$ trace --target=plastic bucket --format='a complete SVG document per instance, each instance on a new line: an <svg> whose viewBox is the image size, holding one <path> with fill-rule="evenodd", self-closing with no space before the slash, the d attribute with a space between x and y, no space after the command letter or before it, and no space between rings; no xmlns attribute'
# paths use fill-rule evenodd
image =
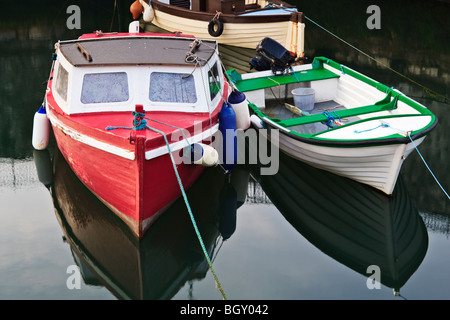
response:
<svg viewBox="0 0 450 320"><path fill-rule="evenodd" d="M315 94L315 90L311 88L302 87L292 90L291 92L293 96L295 106L301 110L305 110L306 111L314 109Z"/></svg>

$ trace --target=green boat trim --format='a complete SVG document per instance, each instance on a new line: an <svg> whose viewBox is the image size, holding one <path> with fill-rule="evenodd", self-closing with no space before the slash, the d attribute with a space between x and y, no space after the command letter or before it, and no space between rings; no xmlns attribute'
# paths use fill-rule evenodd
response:
<svg viewBox="0 0 450 320"><path fill-rule="evenodd" d="M432 115L416 114L409 114L397 115L381 116L368 119L364 119L326 130L313 134L306 134L300 133L283 126L281 119L269 117L259 110L257 106L249 102L249 106L253 113L259 117L264 123L272 128L276 129L280 129L282 133L295 139L310 144L323 145L337 147L359 147L365 145L379 145L409 143L410 138L399 133L396 133L391 135L378 138L354 140L356 139L331 139L318 137L319 135L333 130L337 130L360 123L376 120L381 120L393 118L408 117L430 116ZM426 135L437 125L437 121L430 121L430 124L425 128L411 132L410 134L411 139L416 140Z"/></svg>
<svg viewBox="0 0 450 320"><path fill-rule="evenodd" d="M235 85L239 91L243 92L256 90L268 88L283 85L311 81L323 80L335 78L339 78L339 75L332 72L323 68L319 69L314 69L292 72L289 74L278 76L270 76L266 77L242 80L241 75L234 69L232 69L227 72L232 81Z"/></svg>
<svg viewBox="0 0 450 320"><path fill-rule="evenodd" d="M390 101L391 93L390 91L384 99L377 102L373 105L359 107L348 109L339 110L333 112L336 116L340 118L344 118L366 114L371 113L393 110L397 108L398 93L394 98ZM280 124L285 127L288 127L306 124L318 122L323 122L328 120L327 116L323 114L316 114L307 116L288 119L280 121Z"/></svg>
<svg viewBox="0 0 450 320"><path fill-rule="evenodd" d="M329 141L330 139L323 138L317 137L325 132L327 132L343 128L346 126L351 126L370 121L377 120L385 120L398 118L411 117L422 117L424 116L429 117L429 115L417 114L403 114L399 115L394 115L374 117L369 119L364 119L360 120L347 124L328 129L329 130L316 133L309 136L311 138L320 139ZM398 133L378 138L373 138L373 140L393 139L401 137L405 137L405 132L402 133ZM417 135L427 129L427 128L413 131L409 133L412 136L416 136L418 139ZM338 141L356 141L353 139L344 140L342 139ZM305 133L301 135L306 137ZM293 133L297 133L294 130Z"/></svg>
<svg viewBox="0 0 450 320"><path fill-rule="evenodd" d="M393 90L389 87L345 66L325 57L314 57L312 64L312 69L299 71L284 75L278 76L271 76L259 78L247 79L243 80L241 75L234 69L228 70L227 73L229 77L239 91L244 92L268 88L282 85L302 82L323 80L341 77L337 74L324 68L322 64L326 64L338 71L351 76L365 83L370 85L378 90L387 94ZM423 106L403 95L399 95L399 100L407 104L422 113L428 114L435 117L433 113Z"/></svg>
<svg viewBox="0 0 450 320"><path fill-rule="evenodd" d="M249 100L249 106L251 111L264 121L268 125L275 128L280 129L286 134L298 140L314 144L322 145L345 146L378 145L389 144L406 143L410 142L410 138L399 133L384 137L362 140L327 139L318 137L321 133L332 130L338 130L344 127L371 120L378 119L384 119L426 115L431 117L429 124L423 128L414 131L410 133L410 137L414 140L426 135L437 125L437 118L432 112L422 105L387 86L330 59L323 57L315 57L312 63L312 69L303 70L279 76L270 76L258 78L245 79L234 69L228 70L227 74L238 90L242 92L257 90L283 85L302 82L323 80L336 78L340 77L339 73L346 74L375 88L381 92L386 93L386 97L372 105L340 110L332 113L340 118L346 118L360 115L393 110L397 108L398 100L415 109L420 114L414 114L392 115L375 117L368 119L362 119L354 122L313 134L303 134L288 128L295 126L319 122L325 122L329 119L323 114L316 114L288 119L283 120L269 117L261 111ZM324 68L324 63L338 71L338 74Z"/></svg>
<svg viewBox="0 0 450 320"><path fill-rule="evenodd" d="M347 74L361 81L374 87L380 91L387 93L393 89L364 75L356 71L325 57L315 57L312 63L313 69L323 69L323 65L324 63L337 70L342 72L343 74ZM399 100L414 108L420 113L427 114L435 118L435 115L425 107L419 104L415 101L403 95L399 95Z"/></svg>

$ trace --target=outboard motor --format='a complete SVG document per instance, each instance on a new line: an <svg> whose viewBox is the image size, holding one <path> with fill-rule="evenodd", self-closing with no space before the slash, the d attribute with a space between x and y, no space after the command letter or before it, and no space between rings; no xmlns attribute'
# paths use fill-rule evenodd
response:
<svg viewBox="0 0 450 320"><path fill-rule="evenodd" d="M258 71L271 70L276 75L282 75L293 63L298 61L300 59L296 59L295 54L289 51L285 48L279 43L271 38L266 37L256 46L256 51L261 57L256 57L251 59L250 64L250 69L255 69Z"/></svg>
<svg viewBox="0 0 450 320"><path fill-rule="evenodd" d="M258 71L270 70L271 69L271 65L270 61L269 61L263 57L253 57L250 62L250 70L254 69Z"/></svg>

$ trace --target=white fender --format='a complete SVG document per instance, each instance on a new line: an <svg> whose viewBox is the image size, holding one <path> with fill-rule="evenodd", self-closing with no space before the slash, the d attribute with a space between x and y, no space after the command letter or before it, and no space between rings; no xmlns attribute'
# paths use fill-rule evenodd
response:
<svg viewBox="0 0 450 320"><path fill-rule="evenodd" d="M262 120L256 115L254 113L250 118L251 123L257 128L259 129L263 129L264 128Z"/></svg>
<svg viewBox="0 0 450 320"><path fill-rule="evenodd" d="M132 21L129 25L129 33L138 33L140 32L140 28L139 21Z"/></svg>
<svg viewBox="0 0 450 320"><path fill-rule="evenodd" d="M151 22L154 18L154 13L153 9L150 4L148 4L144 1L143 0L139 0L141 4L144 8L143 16L143 20L146 22Z"/></svg>
<svg viewBox="0 0 450 320"><path fill-rule="evenodd" d="M236 115L237 129L247 130L250 126L250 119L248 103L245 94L237 90L233 90L228 98L228 101L232 107Z"/></svg>
<svg viewBox="0 0 450 320"><path fill-rule="evenodd" d="M32 144L35 150L43 150L47 148L49 140L50 132L50 123L45 110L44 106L41 106L39 110L35 113L34 118L33 125Z"/></svg>
<svg viewBox="0 0 450 320"><path fill-rule="evenodd" d="M218 164L219 160L219 156L217 150L215 149L211 146L205 144L199 143L194 143L192 146L193 149L189 155L189 158L191 158L191 154L194 153L194 158L192 163L202 165L208 167L214 166Z"/></svg>

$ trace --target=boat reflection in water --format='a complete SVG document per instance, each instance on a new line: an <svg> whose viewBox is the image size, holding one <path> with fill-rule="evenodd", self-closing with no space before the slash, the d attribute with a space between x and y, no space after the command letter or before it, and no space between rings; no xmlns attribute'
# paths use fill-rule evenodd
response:
<svg viewBox="0 0 450 320"><path fill-rule="evenodd" d="M118 299L171 299L188 281L204 278L209 268L201 248L185 204L182 198L177 199L164 215L151 227L146 235L140 240L132 233L126 225L113 214L80 182L57 149L53 161L54 175L51 190L57 218L86 284L104 286ZM221 241L231 236L235 229L237 204L236 193L219 166L207 169L198 181L186 193L200 233L211 261Z"/></svg>
<svg viewBox="0 0 450 320"><path fill-rule="evenodd" d="M400 295L400 290L422 263L428 248L428 234L422 219L412 204L400 176L392 195L388 196L368 186L309 166L280 153L279 172L275 175L259 175L259 167L252 168L251 174L259 183L270 200L293 227L317 248L332 258L367 278L373 273L367 270L369 266L378 266L380 270L380 283L394 289L394 294ZM39 178L52 192L56 216L73 253L74 259L80 268L86 284L104 286L119 299L171 299L188 282L206 277L208 268L184 202L182 198L178 199L140 241L122 221L109 211L78 179L57 149L53 161L53 184L50 176L41 172ZM233 171L230 183L220 167L207 169L197 182L188 190L187 195L201 235L212 261L222 241L232 236L236 227L236 213L246 192L248 181L245 170L240 184L235 183L238 170ZM44 155L35 155L35 161L46 159ZM48 169L48 165L37 164L37 168Z"/></svg>
<svg viewBox="0 0 450 320"><path fill-rule="evenodd" d="M425 256L428 246L428 236L426 228L418 212L413 206L401 178L398 182L392 195L387 196L368 186L356 182L309 166L286 156L280 152L280 171L275 175L258 176L252 172L252 176L256 178L269 198L290 224L315 246L330 257L359 273L367 277L373 274L373 270L368 270L368 266L378 266L380 270L379 282L393 289L395 295L400 295L400 289L418 268Z"/></svg>

